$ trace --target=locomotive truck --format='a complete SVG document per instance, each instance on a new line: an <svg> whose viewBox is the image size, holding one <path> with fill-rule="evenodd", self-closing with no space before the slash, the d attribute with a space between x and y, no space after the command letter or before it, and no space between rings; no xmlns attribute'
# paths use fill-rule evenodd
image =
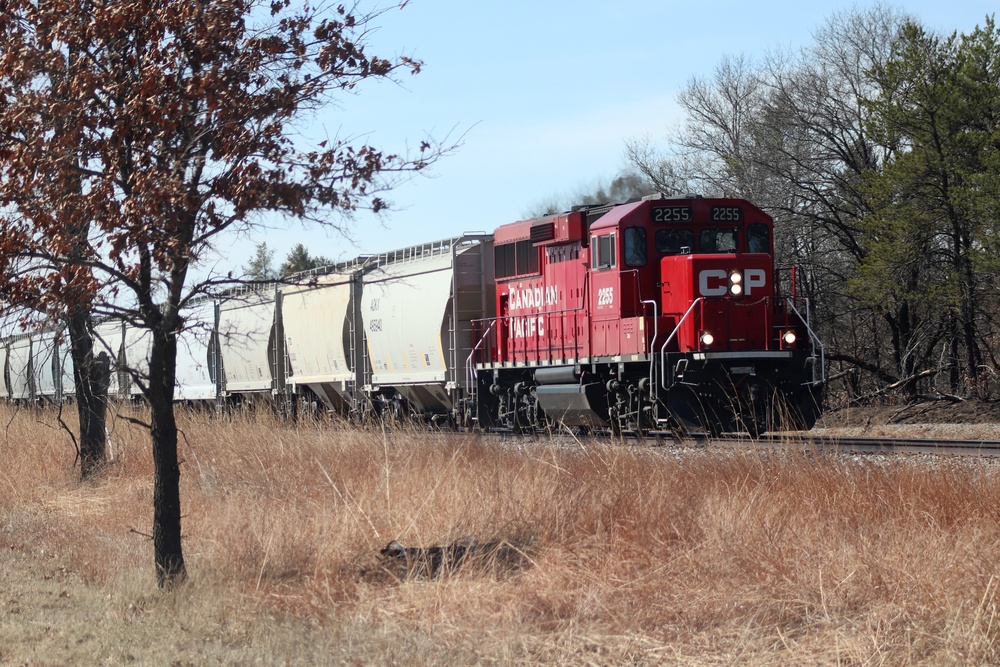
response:
<svg viewBox="0 0 1000 667"><path fill-rule="evenodd" d="M502 225L492 234L478 233L357 258L256 289L232 291L192 308L179 350L177 400L223 406L252 400L303 405L357 417L423 418L430 422L516 430L561 426L635 432L654 430L762 433L767 430L811 427L819 416L824 380L823 347L810 326L808 301L797 294L795 270L774 267L773 219L745 200L655 196L626 204L582 207L566 213ZM3 376L0 396L22 401L70 400L72 371L61 332L48 331L9 338L0 348ZM109 352L115 367L111 391L121 400L139 396L135 381L146 369L147 337L121 322L109 321L98 325L99 346Z"/></svg>

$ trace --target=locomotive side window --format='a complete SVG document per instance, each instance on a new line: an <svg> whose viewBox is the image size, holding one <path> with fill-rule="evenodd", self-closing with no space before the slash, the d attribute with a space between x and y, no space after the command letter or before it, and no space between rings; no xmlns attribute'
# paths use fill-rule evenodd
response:
<svg viewBox="0 0 1000 667"><path fill-rule="evenodd" d="M495 278L500 279L523 275L536 274L540 272L539 249L534 247L530 239L509 243L499 244L494 247L495 263Z"/></svg>
<svg viewBox="0 0 1000 667"><path fill-rule="evenodd" d="M593 237L591 246L592 248L592 269L603 269L614 268L616 265L616 233L602 236Z"/></svg>
<svg viewBox="0 0 1000 667"><path fill-rule="evenodd" d="M737 246L737 230L729 228L721 229L706 229L701 231L700 236L700 244L699 251L706 254L715 253L731 253L736 252Z"/></svg>
<svg viewBox="0 0 1000 667"><path fill-rule="evenodd" d="M645 266L647 259L647 253L646 232L644 228L638 227L631 227L624 230L624 261L626 266L633 267Z"/></svg>
<svg viewBox="0 0 1000 667"><path fill-rule="evenodd" d="M495 259L495 275L497 279L507 278L516 275L515 254L515 244L509 243L495 245L494 249Z"/></svg>
<svg viewBox="0 0 1000 667"><path fill-rule="evenodd" d="M538 273L540 269L539 258L539 249L533 246L530 240L520 241L516 242L517 266L518 275L533 274Z"/></svg>
<svg viewBox="0 0 1000 667"><path fill-rule="evenodd" d="M655 238L655 243L656 249L659 253L668 254L679 254L690 253L694 243L694 235L693 231L686 229L661 229L656 231Z"/></svg>
<svg viewBox="0 0 1000 667"><path fill-rule="evenodd" d="M770 253L770 230L766 225L759 223L754 223L748 226L747 241L747 251L751 253Z"/></svg>

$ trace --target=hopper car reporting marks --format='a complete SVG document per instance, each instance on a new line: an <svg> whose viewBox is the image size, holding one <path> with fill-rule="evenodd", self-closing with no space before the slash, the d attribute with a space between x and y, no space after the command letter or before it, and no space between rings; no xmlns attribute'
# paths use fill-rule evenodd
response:
<svg viewBox="0 0 1000 667"><path fill-rule="evenodd" d="M178 355L177 401L223 405L254 400L297 403L354 416L421 417L431 421L516 429L540 428L553 424L632 431L669 428L758 433L776 428L811 427L817 418L824 381L821 344L809 326L807 302L796 295L794 271L774 268L771 218L742 199L654 198L622 205L580 208L569 213L504 225L493 234L473 234L356 259L294 277L293 283L232 292L189 309ZM59 335L48 332L9 339L0 350L5 377L0 393L16 400L61 400L72 395L67 349ZM112 392L118 398L136 398L149 351L145 335L118 322L103 322L96 330L113 363Z"/></svg>

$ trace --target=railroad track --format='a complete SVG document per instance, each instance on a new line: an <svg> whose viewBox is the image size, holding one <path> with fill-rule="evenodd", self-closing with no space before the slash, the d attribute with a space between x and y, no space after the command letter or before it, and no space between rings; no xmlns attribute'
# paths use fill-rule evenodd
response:
<svg viewBox="0 0 1000 667"><path fill-rule="evenodd" d="M1000 441L867 437L827 436L804 434L778 434L762 436L756 439L745 437L697 437L680 443L696 446L738 448L759 448L869 454L926 454L948 456L1000 457Z"/></svg>
<svg viewBox="0 0 1000 667"><path fill-rule="evenodd" d="M768 434L755 438L737 434L717 436L702 434L693 434L683 438L676 437L669 432L652 432L640 437L634 435L612 436L608 433L595 432L581 437L556 432L521 435L496 432L492 434L502 440L523 441L524 437L578 442L588 440L608 443L615 442L633 445L669 446L702 448L763 449L869 454L917 454L947 456L964 456L990 458L1000 458L1000 441L988 440L933 439L878 437L830 436L805 433L792 433Z"/></svg>

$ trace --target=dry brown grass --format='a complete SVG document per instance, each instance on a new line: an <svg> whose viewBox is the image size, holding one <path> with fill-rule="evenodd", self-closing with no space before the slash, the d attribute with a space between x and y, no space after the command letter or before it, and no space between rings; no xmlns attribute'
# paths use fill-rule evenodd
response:
<svg viewBox="0 0 1000 667"><path fill-rule="evenodd" d="M136 662L140 664L518 663L595 664L990 664L1000 661L1000 468L975 461L930 463L923 459L848 459L797 453L670 450L587 443L509 442L408 431L362 432L329 424L292 427L265 416L218 421L199 414L182 417L182 494L190 583L167 595L155 591L149 533L152 482L147 434L122 420L114 421L115 462L97 482L78 483L69 438L55 427L53 415L0 410L0 540L5 622L0 628L0 662L43 664ZM466 538L515 544L524 558L427 577L407 577L381 562L377 552L392 539L407 545L445 544Z"/></svg>

